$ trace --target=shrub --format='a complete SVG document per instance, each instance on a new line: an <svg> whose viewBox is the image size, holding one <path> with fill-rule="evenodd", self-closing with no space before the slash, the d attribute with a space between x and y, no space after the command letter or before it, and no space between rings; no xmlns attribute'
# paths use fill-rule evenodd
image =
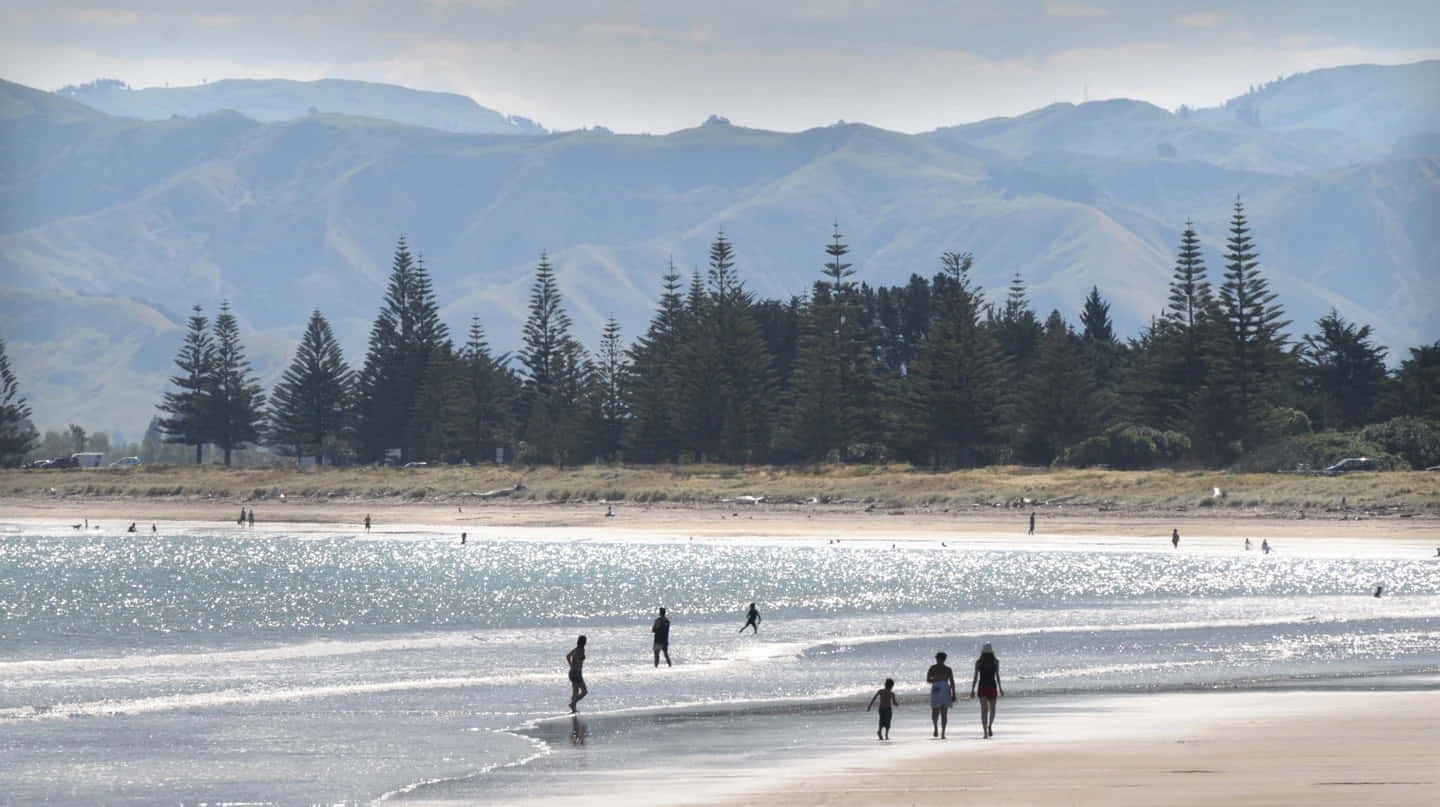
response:
<svg viewBox="0 0 1440 807"><path fill-rule="evenodd" d="M1361 437L1367 442L1375 445L1387 452L1401 457L1413 468L1418 470L1433 465L1440 464L1440 425L1434 421L1412 416L1404 416L1364 427L1360 432Z"/></svg>
<svg viewBox="0 0 1440 807"><path fill-rule="evenodd" d="M1252 472L1268 472L1292 470L1303 467L1317 471L1344 458L1365 456L1373 460L1378 470L1392 470L1405 466L1402 459L1363 439L1359 432L1328 431L1282 438L1265 443L1252 453L1241 458L1233 465L1233 470Z"/></svg>
<svg viewBox="0 0 1440 807"><path fill-rule="evenodd" d="M1191 444L1188 437L1178 432L1157 430L1149 427L1126 425L1113 428L1100 435L1088 438L1064 451L1062 464L1077 467L1104 465L1117 469L1139 470L1182 461L1190 454Z"/></svg>

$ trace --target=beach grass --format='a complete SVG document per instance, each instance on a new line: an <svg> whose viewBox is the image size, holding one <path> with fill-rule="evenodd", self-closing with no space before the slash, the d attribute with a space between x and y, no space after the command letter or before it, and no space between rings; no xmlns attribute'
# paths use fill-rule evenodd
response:
<svg viewBox="0 0 1440 807"><path fill-rule="evenodd" d="M419 468L226 468L218 466L153 465L127 469L0 470L0 495L11 497L59 497L265 500L282 497L314 501L363 499L402 502L476 501L488 498L516 502L580 502L621 501L686 505L716 504L744 496L764 497L767 504L804 503L873 505L877 508L964 508L1017 504L1087 506L1102 510L1139 511L1340 511L1440 515L1440 473L1407 471L1354 473L1334 476L1298 474L1246 474L1201 470L1124 471L1003 466L935 473L902 465L735 466L698 464L670 466L589 465L580 467L438 466Z"/></svg>

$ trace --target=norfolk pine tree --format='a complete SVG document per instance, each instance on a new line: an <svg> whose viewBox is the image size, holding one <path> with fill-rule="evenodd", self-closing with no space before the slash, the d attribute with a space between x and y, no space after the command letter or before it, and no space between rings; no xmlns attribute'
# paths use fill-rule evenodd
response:
<svg viewBox="0 0 1440 807"><path fill-rule="evenodd" d="M171 383L177 390L173 392L166 392L157 408L167 416L159 420L165 442L195 446L195 464L201 464L203 444L211 441L210 430L215 357L213 343L208 328L208 321L198 304L193 307L186 334L180 350L174 361L180 372L171 378Z"/></svg>
<svg viewBox="0 0 1440 807"><path fill-rule="evenodd" d="M265 396L262 388L252 371L239 337L238 323L227 302L222 302L219 314L213 324L214 363L209 397L210 441L223 450L224 466L230 466L233 451L259 441L266 417L264 408Z"/></svg>
<svg viewBox="0 0 1440 807"><path fill-rule="evenodd" d="M627 456L643 462L676 461L680 448L679 419L675 412L679 379L677 352L687 315L678 274L672 260L662 280L662 292L657 310L645 334L633 342L628 351L628 375L625 386L629 420L624 438Z"/></svg>
<svg viewBox="0 0 1440 807"><path fill-rule="evenodd" d="M341 437L347 430L352 394L353 374L344 360L342 351L325 316L317 309L312 312L304 334L291 364L275 387L270 398L270 425L268 440L270 444L294 452L296 456L311 453L317 466L323 464L326 453L333 453Z"/></svg>
<svg viewBox="0 0 1440 807"><path fill-rule="evenodd" d="M37 432L30 420L32 410L24 398L19 396L19 387L9 363L4 340L0 337L0 465L16 465L38 442Z"/></svg>
<svg viewBox="0 0 1440 807"><path fill-rule="evenodd" d="M1276 378L1285 368L1288 357L1283 348L1287 339L1282 329L1289 324L1262 274L1241 201L1237 198L1232 216L1226 256L1226 268L1219 294L1219 307L1224 327L1216 357L1219 375L1215 382L1223 388L1227 402L1228 434L1241 440L1242 449L1252 448L1262 422L1273 402Z"/></svg>

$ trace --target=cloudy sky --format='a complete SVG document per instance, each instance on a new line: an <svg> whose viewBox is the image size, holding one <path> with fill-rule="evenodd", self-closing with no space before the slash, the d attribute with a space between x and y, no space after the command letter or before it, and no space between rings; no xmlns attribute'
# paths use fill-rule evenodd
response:
<svg viewBox="0 0 1440 807"><path fill-rule="evenodd" d="M119 5L92 0L0 0L0 77L47 90L106 76L140 87L240 77L353 78L463 93L502 112L525 115L555 130L602 124L619 131L664 132L697 124L712 112L749 126L791 131L848 119L908 132L1024 111L1052 102L1115 97L1141 98L1165 107L1214 105L1254 84L1303 70L1361 62L1392 64L1440 57L1440 3L1435 0L1354 0L1178 2L1167 0L960 0L734 0L701 3L684 0L411 0L251 0L243 4L182 0L137 0Z"/></svg>

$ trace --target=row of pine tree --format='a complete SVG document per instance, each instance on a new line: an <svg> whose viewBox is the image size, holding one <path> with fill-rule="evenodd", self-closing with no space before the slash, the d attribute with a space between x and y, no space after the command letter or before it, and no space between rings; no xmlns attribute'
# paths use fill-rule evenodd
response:
<svg viewBox="0 0 1440 807"><path fill-rule="evenodd" d="M165 440L224 452L259 441L286 455L313 457L315 462L480 462L496 459L564 465L587 461L773 463L906 461L935 469L1011 462L1136 467L1324 461L1325 456L1293 450L1309 436L1370 427L1372 443L1321 439L1331 454L1374 445L1419 466L1440 461L1440 343L1415 349L1393 374L1369 327L1347 322L1333 311L1298 340L1263 272L1240 201L1231 216L1223 269L1213 284L1191 224L1181 235L1167 306L1132 340L1117 338L1099 288L1091 288L1074 327L1056 310L1041 322L1017 273L1003 300L991 301L971 278L971 255L944 252L937 274L887 288L857 282L838 226L827 246L819 278L806 298L758 301L739 278L733 245L722 232L710 247L707 273L683 277L671 266L663 277L658 307L645 332L627 347L612 317L591 354L575 336L552 267L541 255L518 354L494 354L478 319L458 346L441 320L428 271L400 238L382 308L373 325L363 366L352 372L323 314L313 312L292 364L266 399L244 355L234 317L224 304L212 325L197 306L176 361L179 371L159 407Z"/></svg>

